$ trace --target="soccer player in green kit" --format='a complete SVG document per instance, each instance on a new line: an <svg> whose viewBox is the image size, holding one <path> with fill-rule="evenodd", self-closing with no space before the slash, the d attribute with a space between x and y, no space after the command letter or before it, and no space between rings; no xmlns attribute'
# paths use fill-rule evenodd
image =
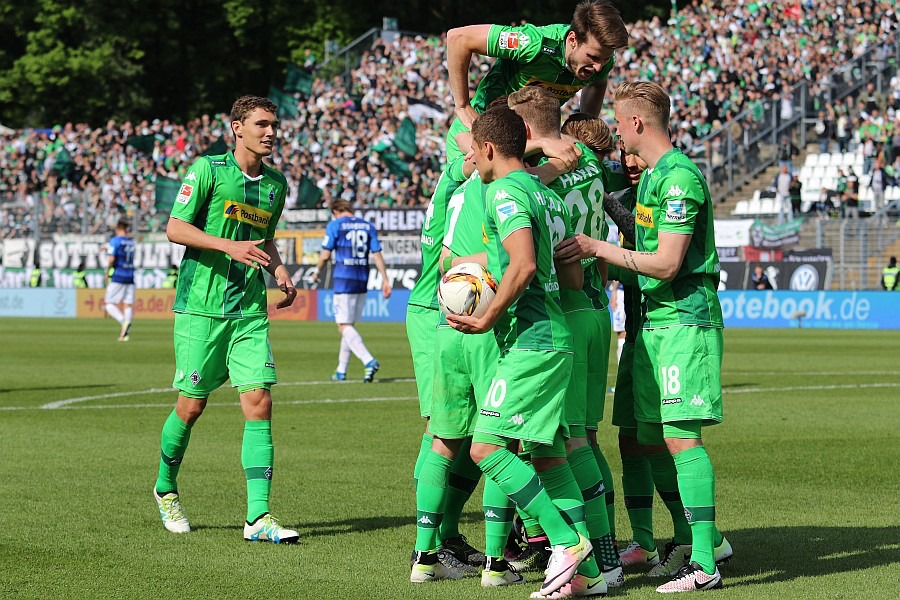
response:
<svg viewBox="0 0 900 600"><path fill-rule="evenodd" d="M587 426L595 429L602 416L606 390L611 325L603 279L605 265L593 258L581 263L584 270L584 286L579 290L560 289L561 306L573 335L574 351L574 366L566 395L565 418L571 435L566 441L567 461L583 494L587 527L596 554L602 561L607 586L617 587L623 584L622 571L611 534L606 504L605 481L596 456L588 441ZM563 200L568 210L573 231L601 239L605 228L603 167L590 148L578 142L581 152L578 165L572 172L557 176L555 172L542 181ZM509 106L526 121L530 136L548 139L560 138L560 105L551 94L537 87L529 87L510 94L508 100ZM607 130L605 146L612 147L612 139ZM529 545L533 544L533 536L529 533ZM526 530L533 527L526 521Z"/></svg>
<svg viewBox="0 0 900 600"><path fill-rule="evenodd" d="M447 166L440 179L426 213L421 239L423 263L422 274L411 293L407 313L407 328L420 402L420 414L427 422L414 471L414 478L418 490L420 475L434 443L431 427L431 417L437 403L439 415L443 415L444 392L436 393L435 379L443 375L444 371L435 371L434 362L438 345L437 334L441 316L437 301L437 288L441 275L439 264L444 236L448 226L455 227L458 222L464 188L473 178L466 179L474 170L474 166L460 157ZM420 560L414 555L413 582L422 582L454 577L463 573L472 572L484 562L484 554L473 548L459 532L458 525L463 507L477 485L482 472L471 462L467 445L463 453L454 454L448 466L449 475L437 473L432 466L426 470L427 480L425 484L431 493L423 491L424 496L435 499L437 506L425 503L429 517L417 516L417 548L435 554ZM437 552L439 548L452 555L456 562ZM433 490L439 483L443 486L439 497ZM433 558L442 559L431 564Z"/></svg>
<svg viewBox="0 0 900 600"><path fill-rule="evenodd" d="M701 436L702 425L713 425L723 421L720 376L723 344L721 307L716 292L720 268L714 241L713 212L708 188L700 170L671 143L668 133L670 98L661 87L648 81L621 84L615 92L617 130L627 152L639 155L649 167L642 176L637 194L636 221L636 252L583 236L564 241L557 250L557 259L565 263L592 256L637 273L646 302L646 316L635 349L634 373L642 373L649 382L635 387L635 414L639 443L652 446L664 441L676 464L679 491L692 532L691 557L658 592L704 591L722 586L722 579L715 562L715 476Z"/></svg>
<svg viewBox="0 0 900 600"><path fill-rule="evenodd" d="M614 50L628 45L628 33L617 9L607 0L582 0L575 9L571 25L554 25L539 27L528 24L518 27L495 25L472 25L449 30L447 36L447 53L448 75L455 106L456 118L450 128L446 141L448 162L467 153L471 140L470 128L475 118L495 99L534 84L547 89L563 104L581 90L581 109L594 115L599 114L607 86L606 80L614 62ZM468 70L473 53L496 57L495 63L479 83L471 103L469 96ZM573 144L566 142L543 146L545 154L564 157L573 165L577 157L571 150Z"/></svg>
<svg viewBox="0 0 900 600"><path fill-rule="evenodd" d="M484 228L488 267L500 280L497 294L482 318L447 316L448 324L466 334L493 332L500 351L495 374L487 396L479 399L471 456L486 475L525 513L537 519L553 547L543 584L536 597L548 597L571 581L571 587L592 588L605 585L596 561L589 558L592 548L587 538L580 490L565 460L565 438L568 434L564 416L564 398L573 362L571 335L559 304L559 286L580 289L584 283L581 265L568 265L557 272L552 253L559 242L572 233L564 203L535 178L524 172L523 158L528 134L523 120L506 106L495 106L476 119L473 125L473 158L482 181L486 182ZM532 459L537 475L515 455L519 440Z"/></svg>
<svg viewBox="0 0 900 600"><path fill-rule="evenodd" d="M231 111L231 127L237 143L233 152L200 158L191 166L176 198L166 232L170 241L187 246L181 265L176 294L174 332L176 372L173 386L179 390L176 406L162 427L161 458L154 494L164 526L171 532L184 533L191 531L177 492L176 477L189 442L192 426L203 412L209 395L229 379L238 390L245 421L241 458L247 482L248 506L243 539L279 543L298 542L298 532L284 528L268 511L274 456L271 428L271 387L277 380L268 333L266 286L260 266L270 273L286 296L277 308L290 306L297 293L274 243L275 228L283 209L288 185L283 175L262 162L272 153L277 131L276 106L266 98L245 95L235 102Z"/></svg>

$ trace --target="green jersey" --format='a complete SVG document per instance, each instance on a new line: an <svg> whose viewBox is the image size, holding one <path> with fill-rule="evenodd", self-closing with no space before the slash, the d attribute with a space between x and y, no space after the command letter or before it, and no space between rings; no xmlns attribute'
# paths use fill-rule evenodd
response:
<svg viewBox="0 0 900 600"><path fill-rule="evenodd" d="M606 225L603 205L605 188L604 168L591 149L580 143L575 143L582 153L575 169L558 177L547 186L562 198L570 215L571 224L575 234L584 234L595 239L605 239ZM597 267L595 259L583 259L582 264L585 271L585 279L583 291L572 290L563 288L560 292L561 300L565 312L571 312L576 310L603 309L608 305L608 297L603 286L602 275Z"/></svg>
<svg viewBox="0 0 900 600"><path fill-rule="evenodd" d="M498 98L528 86L539 86L549 91L563 104L590 83L606 81L614 64L615 56L611 57L601 70L584 81L578 79L566 66L565 53L565 39L571 27L567 25L536 26L528 24L519 26L492 25L488 33L487 55L498 58L479 83L470 103L481 114L489 104ZM462 155L455 140L456 135L467 130L457 118L451 126L446 138L447 160L451 161Z"/></svg>
<svg viewBox="0 0 900 600"><path fill-rule="evenodd" d="M682 154L680 149L674 148L661 157L653 169L643 172L638 189L636 212L636 239L638 252L658 252L660 232L691 235L691 239L680 268L673 281L669 282L640 275L638 279L647 303L644 328L655 328L676 325L695 325L711 327L723 327L722 311L717 294L720 266L714 240L713 209L708 188L702 174L693 162Z"/></svg>
<svg viewBox="0 0 900 600"><path fill-rule="evenodd" d="M463 159L458 159L447 166L439 179L427 210L421 235L422 272L410 295L409 304L435 309L439 308L437 300L437 288L441 275L438 267L441 251L441 245L449 200L460 185L462 178L462 169Z"/></svg>
<svg viewBox="0 0 900 600"><path fill-rule="evenodd" d="M559 293L559 284L553 258L555 248L562 240L574 235L563 201L537 179L523 171L515 171L489 184L485 192L485 236L489 270L501 281L511 259L502 243L509 235L520 229L529 228L532 237L537 270L523 293L500 318L493 328L501 353L511 349L573 352L571 334L561 308Z"/></svg>
<svg viewBox="0 0 900 600"><path fill-rule="evenodd" d="M578 79L566 66L565 51L565 40L570 29L570 25L537 26L526 24L516 27L492 25L489 31L487 43L487 55L499 58L479 83L471 104L480 114L495 99L528 86L536 85L549 91L563 104L589 83L605 81L614 64L614 55L601 70L584 81Z"/></svg>
<svg viewBox="0 0 900 600"><path fill-rule="evenodd" d="M484 196L485 186L476 170L467 180L460 185L450 199L448 204L446 221L442 239L442 244L451 251L452 256L456 257L473 255L485 251L486 241L484 235ZM445 315L441 313L439 325L447 325Z"/></svg>
<svg viewBox="0 0 900 600"><path fill-rule="evenodd" d="M274 238L276 226L284 207L287 183L281 173L263 163L261 175L253 179L243 173L233 154L227 154L202 157L192 165L183 181L171 212L171 217L184 221L213 236L238 241L257 240L261 243ZM187 247L180 265L175 302L173 308L175 312L230 319L267 314L266 287L262 269L255 269L233 260L227 253Z"/></svg>

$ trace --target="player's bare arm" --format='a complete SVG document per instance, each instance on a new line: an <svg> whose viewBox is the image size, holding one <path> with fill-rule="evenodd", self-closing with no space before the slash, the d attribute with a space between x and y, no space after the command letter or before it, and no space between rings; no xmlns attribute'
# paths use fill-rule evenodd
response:
<svg viewBox="0 0 900 600"><path fill-rule="evenodd" d="M492 25L485 25L472 25L449 30L447 36L447 61L449 81L454 102L454 108L456 115L469 130L472 124L478 115L475 109L471 107L468 80L468 72L471 59L473 54L487 55L488 34Z"/></svg>
<svg viewBox="0 0 900 600"><path fill-rule="evenodd" d="M279 288L285 294L285 298L276 305L277 309L285 308L291 305L297 296L297 292L290 275L287 269L282 262L280 255L273 239L268 239L264 246L264 250L271 258L270 264L264 268L274 277Z"/></svg>
<svg viewBox="0 0 900 600"><path fill-rule="evenodd" d="M580 111L588 113L595 117L599 116L604 100L607 87L607 80L597 82L593 82L581 90Z"/></svg>
<svg viewBox="0 0 900 600"><path fill-rule="evenodd" d="M554 260L559 284L563 288L577 290L581 290L584 285L584 270L579 261L575 262L563 262Z"/></svg>
<svg viewBox="0 0 900 600"><path fill-rule="evenodd" d="M314 272L310 274L310 278L313 283L317 283L320 279L320 274L327 264L331 257L331 250L324 249L320 252L320 256Z"/></svg>
<svg viewBox="0 0 900 600"><path fill-rule="evenodd" d="M385 299L389 298L391 294L392 288L390 280L387 274L386 268L382 253L381 251L372 253L372 257L376 265L376 267L382 278L382 292Z"/></svg>
<svg viewBox="0 0 900 600"><path fill-rule="evenodd" d="M565 164L561 159L551 158L548 161L541 165L534 167L526 167L525 171L538 177L542 184L547 185L562 175L571 171L571 169L567 169Z"/></svg>
<svg viewBox="0 0 900 600"><path fill-rule="evenodd" d="M659 248L657 252L639 252L625 249L581 234L563 241L558 247L555 256L557 261L563 263L579 261L583 258L597 257L604 260L609 264L624 268L641 275L671 282L680 269L683 259L693 235L659 232Z"/></svg>
<svg viewBox="0 0 900 600"><path fill-rule="evenodd" d="M487 253L483 252L466 256L460 256L452 257L452 251L447 247L443 245L439 261L439 267L442 274L448 270L444 268L444 260L447 258L451 258L451 267L454 267L464 263L475 262L487 269Z"/></svg>
<svg viewBox="0 0 900 600"><path fill-rule="evenodd" d="M539 153L543 153L546 157L559 159L565 167L567 172L575 168L582 153L580 149L570 140L561 138L535 137L528 140L526 144L525 156L527 157Z"/></svg>
<svg viewBox="0 0 900 600"><path fill-rule="evenodd" d="M257 270L260 266L266 267L271 263L271 257L258 246L264 242L260 240L234 241L210 235L189 223L176 218L169 218L166 231L169 241L186 246L202 250L210 250L224 252L233 259Z"/></svg>
<svg viewBox="0 0 900 600"><path fill-rule="evenodd" d="M525 227L510 234L503 241L503 247L509 255L510 262L501 279L495 298L481 318L447 315L448 324L463 333L483 333L491 330L496 322L515 300L522 295L534 276L537 269L531 227Z"/></svg>

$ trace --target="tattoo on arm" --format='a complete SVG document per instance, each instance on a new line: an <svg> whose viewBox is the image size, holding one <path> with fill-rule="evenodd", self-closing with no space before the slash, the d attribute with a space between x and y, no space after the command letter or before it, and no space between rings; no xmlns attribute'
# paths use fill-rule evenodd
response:
<svg viewBox="0 0 900 600"><path fill-rule="evenodd" d="M623 259L626 267L633 272L640 274L640 270L636 263L633 252L627 251L623 255Z"/></svg>

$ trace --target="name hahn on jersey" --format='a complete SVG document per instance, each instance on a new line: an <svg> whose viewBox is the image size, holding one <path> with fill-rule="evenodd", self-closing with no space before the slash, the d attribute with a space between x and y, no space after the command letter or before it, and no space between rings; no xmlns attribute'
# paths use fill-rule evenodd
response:
<svg viewBox="0 0 900 600"><path fill-rule="evenodd" d="M264 229L268 227L271 217L270 212L241 203L233 201L225 201L224 218L232 219Z"/></svg>

